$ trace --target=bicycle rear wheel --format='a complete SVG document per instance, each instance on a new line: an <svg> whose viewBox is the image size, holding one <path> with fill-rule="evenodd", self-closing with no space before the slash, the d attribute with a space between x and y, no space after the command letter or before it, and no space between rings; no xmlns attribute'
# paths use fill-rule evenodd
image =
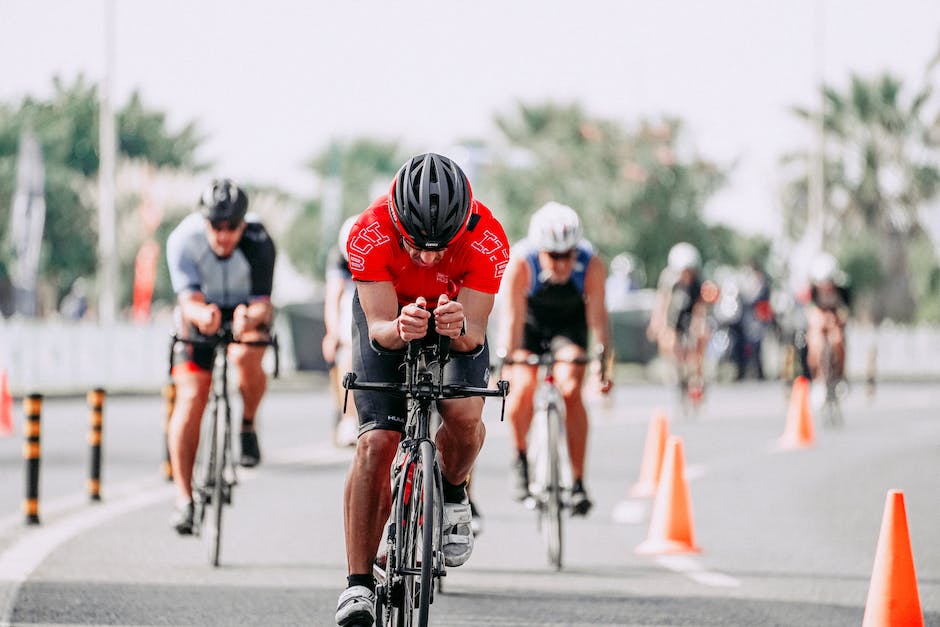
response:
<svg viewBox="0 0 940 627"><path fill-rule="evenodd" d="M229 427L225 411L218 411L214 417L215 426L212 440L214 464L212 476L212 485L210 506L211 510L210 522L206 536L208 544L210 565L219 566L220 558L223 510L226 498L226 489L225 468L228 461L227 457L228 451L227 441L230 437Z"/></svg>
<svg viewBox="0 0 940 627"><path fill-rule="evenodd" d="M548 473L545 494L545 501L540 511L541 517L541 529L546 546L549 563L557 570L562 569L563 535L563 522L562 513L563 509L560 460L559 450L561 434L559 413L555 407L551 405L546 409L545 419L546 423Z"/></svg>

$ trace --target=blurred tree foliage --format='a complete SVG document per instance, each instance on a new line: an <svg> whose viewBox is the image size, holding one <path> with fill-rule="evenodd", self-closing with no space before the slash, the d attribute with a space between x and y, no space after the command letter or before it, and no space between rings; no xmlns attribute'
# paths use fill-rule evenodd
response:
<svg viewBox="0 0 940 627"><path fill-rule="evenodd" d="M345 218L362 212L372 203L373 196L386 191L393 177L406 158L396 142L387 142L366 138L345 141L335 140L308 162L308 166L320 182L321 191L333 184L339 204L336 216L324 216L325 193L320 198L306 202L288 233L284 246L287 254L299 270L314 277L323 277L328 250L337 245L338 229Z"/></svg>
<svg viewBox="0 0 940 627"><path fill-rule="evenodd" d="M40 265L41 282L54 288L57 303L77 277L95 275L97 263L97 206L86 190L93 189L98 169L98 107L97 86L80 75L70 84L54 78L52 96L46 100L28 97L16 105L0 104L0 224L4 224L3 233L9 233L10 212L15 185L15 165L20 134L23 129L32 129L42 148L46 178L46 219ZM116 111L116 120L120 156L143 158L158 167L172 167L196 170L204 167L196 161L195 152L203 139L193 122L174 134L168 129L165 114L148 109L135 91L124 106ZM8 237L0 245L0 267L9 266L13 249Z"/></svg>
<svg viewBox="0 0 940 627"><path fill-rule="evenodd" d="M631 130L615 122L589 116L577 105L548 104L532 105L520 104L512 114L496 116L496 124L509 147L504 155L494 157L484 172L483 184L492 197L491 204L513 241L525 235L530 214L550 199L570 205L580 212L587 236L608 260L621 251L629 251L643 262L649 282L654 282L665 263L669 248L678 241L688 241L699 247L704 259L725 263L746 262L752 254L766 253L768 248L725 227L706 225L701 215L706 201L725 183L727 174L720 166L697 155L684 140L681 120L673 118L643 122Z"/></svg>
<svg viewBox="0 0 940 627"><path fill-rule="evenodd" d="M824 247L839 256L848 271L858 293L862 316L878 323L886 317L902 323L915 320L918 296L925 297L924 287L915 285L911 264L912 246L925 237L919 218L920 209L940 194L940 169L937 161L940 138L938 119L927 115L926 106L933 90L929 83L909 98L903 97L901 80L886 74L871 80L853 75L845 92L829 86L823 86L825 151L824 158L825 198ZM786 226L790 236L797 240L804 231L808 213L808 173L811 161L804 155L787 155L784 164L795 168L783 196ZM818 112L795 107L795 114L810 124ZM931 261L922 259L918 262L936 268L936 257Z"/></svg>

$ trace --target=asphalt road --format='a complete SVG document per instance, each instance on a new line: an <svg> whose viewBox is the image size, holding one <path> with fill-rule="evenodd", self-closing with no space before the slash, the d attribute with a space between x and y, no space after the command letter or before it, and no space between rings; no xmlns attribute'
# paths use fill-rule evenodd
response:
<svg viewBox="0 0 940 627"><path fill-rule="evenodd" d="M883 384L872 399L858 385L845 401L846 425L837 431L817 426L815 447L785 452L774 447L783 431L790 391L776 383L713 386L700 416L690 420L677 413L670 390L648 384L620 384L612 397L593 403L588 486L597 506L588 518L571 520L566 527L565 568L558 574L548 566L532 513L508 498L509 426L499 422L497 403L487 402L487 441L475 470L473 491L485 524L470 562L449 572L433 607L432 623L447 625L858 625L863 614L888 489L903 489L921 604L927 624L940 626L940 386L933 384ZM82 399L46 400L43 409L40 526L26 526L20 510L25 484L20 436L0 439L0 620L18 625L331 625L337 595L346 584L341 495L351 452L329 444L330 402L319 378L276 384L261 409L262 466L241 473L233 508L226 512L221 567L211 568L201 540L176 537L167 524L173 493L158 471L162 457L162 401L157 397L113 397L105 403L103 501L92 504L86 496L88 410ZM658 408L668 411L670 432L683 438L695 536L702 553L688 556L639 556L634 550L649 534L652 499L628 499L629 487L637 481L649 421Z"/></svg>

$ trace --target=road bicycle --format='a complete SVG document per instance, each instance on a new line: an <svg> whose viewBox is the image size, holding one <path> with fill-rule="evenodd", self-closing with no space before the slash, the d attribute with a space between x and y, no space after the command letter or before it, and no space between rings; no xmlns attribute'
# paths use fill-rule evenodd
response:
<svg viewBox="0 0 940 627"><path fill-rule="evenodd" d="M279 377L279 348L276 335L265 341L241 341L234 338L230 328L225 327L214 335L188 339L175 334L171 335L169 363L172 372L174 350L177 343L211 347L214 351L213 372L209 402L202 421L200 438L192 474L192 488L194 512L193 525L193 535L201 537L204 523L208 517L205 537L208 547L210 564L216 567L220 565L223 507L232 503L232 491L237 482L236 464L232 446L232 420L228 386L228 347L234 343L249 346L274 347L274 363L273 378Z"/></svg>
<svg viewBox="0 0 940 627"><path fill-rule="evenodd" d="M528 439L527 454L530 473L529 496L524 502L527 507L536 511L539 532L545 544L549 564L560 571L563 564L563 515L565 510L570 508L570 494L572 482L565 430L565 405L560 391L555 384L553 368L558 362L585 365L590 361L586 356L570 359L559 359L550 350L539 354L531 354L523 360L502 359L503 365L522 364L539 367L539 382L534 395L533 419Z"/></svg>
<svg viewBox="0 0 940 627"><path fill-rule="evenodd" d="M441 336L435 343L409 342L405 352L405 382L359 382L355 373L346 373L343 384L347 391L356 390L379 392L405 398L407 402L407 420L396 458L391 470L392 509L385 533L386 553L384 561L377 560L373 570L376 580L376 620L378 626L407 627L412 625L427 626L429 618L429 606L433 601L434 581L446 575L441 542L443 531L443 483L436 447L431 435L432 407L440 400L477 396L503 398L503 411L509 383L498 380L495 389L443 383L444 368L450 357L450 339ZM373 349L382 354L399 354L403 352L385 349L373 342Z"/></svg>

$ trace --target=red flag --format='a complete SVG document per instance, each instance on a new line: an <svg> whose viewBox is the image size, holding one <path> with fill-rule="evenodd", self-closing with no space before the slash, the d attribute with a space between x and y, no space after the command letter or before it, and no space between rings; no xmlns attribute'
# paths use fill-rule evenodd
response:
<svg viewBox="0 0 940 627"><path fill-rule="evenodd" d="M148 239L142 245L136 257L133 294L133 318L135 322L142 324L150 321L150 310L156 274L158 260L160 252L160 246L152 239Z"/></svg>

